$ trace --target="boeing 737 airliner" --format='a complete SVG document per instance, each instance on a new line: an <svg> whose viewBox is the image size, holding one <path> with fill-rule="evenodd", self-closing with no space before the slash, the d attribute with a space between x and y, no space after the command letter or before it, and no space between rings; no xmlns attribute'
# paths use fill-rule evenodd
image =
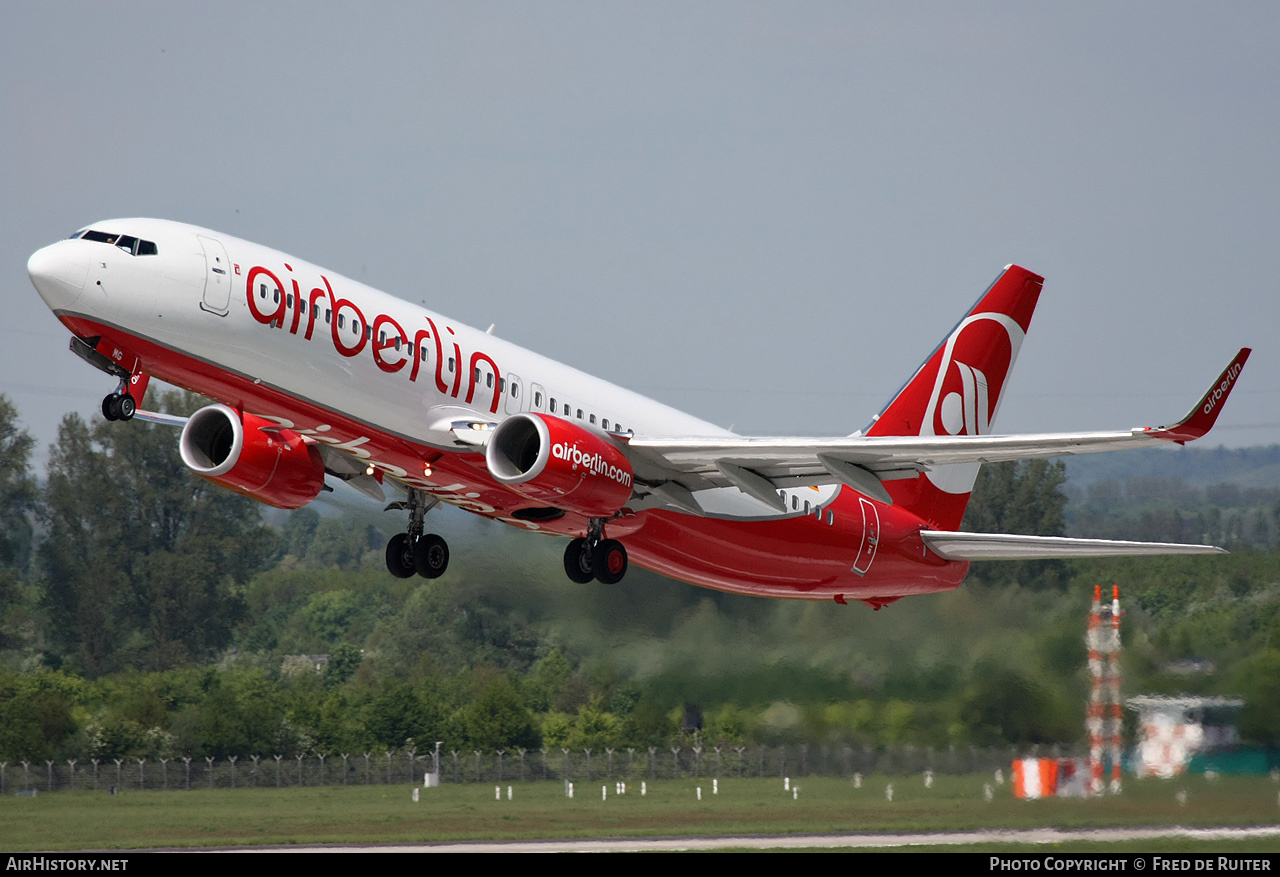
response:
<svg viewBox="0 0 1280 877"><path fill-rule="evenodd" d="M38 293L72 334L71 350L118 381L101 408L109 420L140 418L181 425L181 456L193 473L281 509L302 507L337 478L381 502L406 513L407 527L387 544L387 567L395 576L439 577L449 564L447 543L424 529L424 515L442 501L513 526L568 537L564 568L573 581L618 582L631 562L678 579L725 591L769 597L862 601L876 608L904 596L956 588L975 559L1217 552L1217 547L957 532L980 463L1189 442L1211 429L1250 352L1243 348L1190 414L1174 426L1103 432L1000 436L990 433L1040 292L1043 278L1017 266L1007 267L866 429L836 438L743 437L288 255L206 229L151 218L98 222L32 255L27 268ZM151 376L218 400L184 420L139 410Z"/></svg>

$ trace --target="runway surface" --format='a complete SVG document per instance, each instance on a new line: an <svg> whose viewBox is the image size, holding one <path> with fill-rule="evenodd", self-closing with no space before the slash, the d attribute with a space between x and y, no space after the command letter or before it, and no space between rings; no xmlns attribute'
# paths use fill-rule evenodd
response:
<svg viewBox="0 0 1280 877"><path fill-rule="evenodd" d="M621 838L496 842L469 842L403 845L284 846L225 849L221 852L357 852L440 853L480 852L487 853L691 851L716 849L885 848L920 846L953 846L991 844L1057 844L1074 841L1109 842L1140 840L1157 841L1173 837L1201 840L1241 840L1271 837L1280 838L1280 825L1245 828L1193 828L1173 827L1079 830L1044 829L959 832L813 835Z"/></svg>

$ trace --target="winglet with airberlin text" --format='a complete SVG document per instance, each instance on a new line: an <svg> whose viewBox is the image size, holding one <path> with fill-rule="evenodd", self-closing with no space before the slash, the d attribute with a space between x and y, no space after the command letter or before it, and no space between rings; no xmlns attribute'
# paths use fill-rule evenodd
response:
<svg viewBox="0 0 1280 877"><path fill-rule="evenodd" d="M1211 430L1251 351L1251 348L1242 348L1195 408L1180 422L1171 426L1145 429L1146 435L1182 444L1200 438Z"/></svg>

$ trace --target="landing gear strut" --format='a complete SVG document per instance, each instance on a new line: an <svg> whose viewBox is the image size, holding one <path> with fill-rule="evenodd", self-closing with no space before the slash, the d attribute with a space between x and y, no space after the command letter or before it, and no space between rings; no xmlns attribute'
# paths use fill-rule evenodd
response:
<svg viewBox="0 0 1280 877"><path fill-rule="evenodd" d="M564 560L565 571L569 578L576 583L585 584L594 578L605 584L617 583L624 577L628 567L627 551L618 540L604 538L604 519L594 518L589 521L587 537L571 540L565 551Z"/></svg>
<svg viewBox="0 0 1280 877"><path fill-rule="evenodd" d="M427 579L437 578L446 571L449 560L449 551L446 541L436 534L424 534L424 518L426 513L440 501L414 489L410 489L408 501L404 503L395 503L387 508L408 508L410 515L408 530L391 538L386 548L386 563L389 571L398 578L409 578L416 573Z"/></svg>

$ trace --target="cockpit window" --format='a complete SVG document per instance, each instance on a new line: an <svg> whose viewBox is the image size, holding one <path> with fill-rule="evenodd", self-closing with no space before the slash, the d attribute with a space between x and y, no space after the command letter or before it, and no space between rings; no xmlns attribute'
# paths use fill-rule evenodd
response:
<svg viewBox="0 0 1280 877"><path fill-rule="evenodd" d="M141 240L129 235L122 235L90 229L72 236L74 238L110 244L118 247L126 252L136 256L157 255L159 250L154 242Z"/></svg>

